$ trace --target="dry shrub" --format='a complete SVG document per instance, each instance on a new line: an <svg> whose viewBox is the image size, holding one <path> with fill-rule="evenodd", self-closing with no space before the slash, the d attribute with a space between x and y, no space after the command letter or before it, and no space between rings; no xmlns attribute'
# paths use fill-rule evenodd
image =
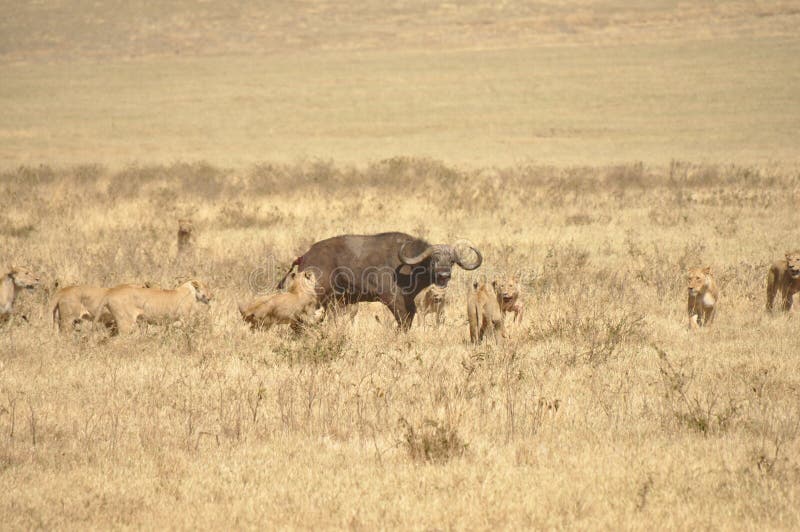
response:
<svg viewBox="0 0 800 532"><path fill-rule="evenodd" d="M290 364L316 363L325 363L340 359L346 355L350 346L348 338L348 325L343 319L336 322L331 322L318 326L307 326L302 328L302 336L295 335L291 338L282 338L274 348L275 354L281 359Z"/></svg>
<svg viewBox="0 0 800 532"><path fill-rule="evenodd" d="M177 162L169 166L161 165L132 165L113 175L110 182L109 193L115 197L128 197L137 196L143 192L148 192L155 185L159 184L175 191L180 190L181 194L209 199L218 197L223 193L226 179L229 173L203 161L193 163Z"/></svg>
<svg viewBox="0 0 800 532"><path fill-rule="evenodd" d="M548 248L542 266L542 273L536 283L538 291L545 293L559 290L572 284L575 277L580 275L589 263L590 252L571 243L563 244L553 243Z"/></svg>
<svg viewBox="0 0 800 532"><path fill-rule="evenodd" d="M77 183L86 185L96 183L106 172L105 168L101 165L97 164L84 164L82 165L78 165L72 168L72 177Z"/></svg>
<svg viewBox="0 0 800 532"><path fill-rule="evenodd" d="M543 320L536 322L530 329L531 338L536 341L555 340L567 343L567 364L573 365L580 361L594 365L608 362L624 345L638 345L646 341L649 335L646 329L643 315L632 315L629 311L606 308L592 308L585 305L576 304L574 308L566 312L558 312Z"/></svg>
<svg viewBox="0 0 800 532"><path fill-rule="evenodd" d="M56 179L61 177L60 173L48 165L41 164L38 166L21 166L14 170L7 171L0 173L0 183L18 185L24 188L32 186L44 185L52 183Z"/></svg>
<svg viewBox="0 0 800 532"><path fill-rule="evenodd" d="M456 428L447 423L426 419L416 428L404 418L400 417L399 423L404 432L402 439L400 443L406 450L413 461L427 463L444 464L454 458L461 457L467 449L467 445L460 436Z"/></svg>
<svg viewBox="0 0 800 532"><path fill-rule="evenodd" d="M285 187L292 177L292 173L291 168L286 165L267 163L258 164L251 168L247 176L247 182L249 190L256 195L265 195L274 194L275 191Z"/></svg>
<svg viewBox="0 0 800 532"><path fill-rule="evenodd" d="M581 226L588 225L592 224L595 220L595 218L588 214L584 213L576 213L578 214L568 215L565 218L565 225L570 226Z"/></svg>
<svg viewBox="0 0 800 532"><path fill-rule="evenodd" d="M33 223L20 223L16 222L9 217L8 216L0 215L0 235L17 238L26 238L37 229Z"/></svg>
<svg viewBox="0 0 800 532"><path fill-rule="evenodd" d="M646 188L650 183L653 177L646 170L642 162L638 162L633 164L613 166L607 169L604 181L607 186L616 190L625 190L633 188Z"/></svg>
<svg viewBox="0 0 800 532"><path fill-rule="evenodd" d="M217 223L219 227L227 229L246 228L259 229L263 229L275 226L286 221L284 215L274 206L266 213L261 213L261 207L257 205L245 205L242 201L238 201L232 204L225 204L221 209L217 219Z"/></svg>
<svg viewBox="0 0 800 532"><path fill-rule="evenodd" d="M722 398L722 393L717 391L713 385L700 389L693 385L695 378L695 372L686 370L685 363L677 367L672 364L666 352L656 346L652 346L658 354L660 362L659 369L664 391L663 398L669 411L680 426L684 426L697 431L705 435L727 431L739 416L741 406L739 401L733 397L729 390L726 398Z"/></svg>

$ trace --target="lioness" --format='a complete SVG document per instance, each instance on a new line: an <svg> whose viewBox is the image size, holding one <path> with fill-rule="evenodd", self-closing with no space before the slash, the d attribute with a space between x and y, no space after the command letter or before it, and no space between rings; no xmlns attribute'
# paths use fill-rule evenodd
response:
<svg viewBox="0 0 800 532"><path fill-rule="evenodd" d="M15 300L19 292L25 289L32 290L41 283L38 276L26 269L12 266L9 271L4 274L0 280L0 324L9 321L12 313Z"/></svg>
<svg viewBox="0 0 800 532"><path fill-rule="evenodd" d="M502 311L501 311L495 287L496 281L489 285L484 281L480 282L475 281L467 299L467 311L470 330L470 338L473 343L480 343L485 337L487 331L499 341L506 336Z"/></svg>
<svg viewBox="0 0 800 532"><path fill-rule="evenodd" d="M301 325L317 322L319 315L317 311L318 303L316 289L316 276L310 269L297 274L292 271L290 284L287 292L277 293L259 297L247 304L238 304L240 313L244 321L250 324L252 330L261 329L267 330L276 324L289 324L297 331Z"/></svg>
<svg viewBox="0 0 800 532"><path fill-rule="evenodd" d="M446 304L446 288L433 284L420 292L414 299L419 318L420 327L424 327L426 323L426 316L430 313L435 312L436 316L436 327L440 326L444 321L444 312Z"/></svg>
<svg viewBox="0 0 800 532"><path fill-rule="evenodd" d="M109 288L87 285L76 285L59 289L54 295L49 306L53 328L61 332L66 332L74 326L84 320L94 322L95 318L94 312L98 309L103 298L110 289ZM98 321L103 323L107 327L111 327L115 324L113 317L108 310L104 310ZM116 288L129 287L150 287L149 282L143 285L125 284L117 286Z"/></svg>
<svg viewBox="0 0 800 532"><path fill-rule="evenodd" d="M774 300L779 289L781 293L780 306L781 310L794 312L793 307L793 297L795 293L800 292L800 249L793 251L786 251L785 258L774 262L770 268L767 281L767 298L766 307L768 311L772 311L774 304Z"/></svg>
<svg viewBox="0 0 800 532"><path fill-rule="evenodd" d="M520 298L520 291L519 284L514 277L507 277L502 279L495 281L495 288L500 308L504 315L510 312L514 312L514 323L520 323L524 313L524 305Z"/></svg>
<svg viewBox="0 0 800 532"><path fill-rule="evenodd" d="M690 328L695 328L710 325L716 316L719 293L712 271L710 267L691 269L688 272L688 302L687 307Z"/></svg>
<svg viewBox="0 0 800 532"><path fill-rule="evenodd" d="M137 320L141 319L148 323L168 323L189 317L199 303L208 305L212 297L203 283L197 280L189 280L173 290L155 288L137 287L125 285L109 289L94 312L94 323L97 324L102 319L104 309L108 309L120 334L131 333L135 328Z"/></svg>

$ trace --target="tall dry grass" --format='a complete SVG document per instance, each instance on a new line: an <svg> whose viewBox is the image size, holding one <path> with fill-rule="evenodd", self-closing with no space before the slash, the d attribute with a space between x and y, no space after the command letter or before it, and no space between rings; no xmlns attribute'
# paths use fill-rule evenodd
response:
<svg viewBox="0 0 800 532"><path fill-rule="evenodd" d="M30 265L47 279L39 290L21 296L18 310L31 318L0 331L0 482L6 489L0 508L7 528L203 527L362 528L642 528L656 523L665 528L797 528L800 505L798 319L764 312L766 267L788 247L796 247L800 175L766 167L705 166L676 161L664 169L635 164L606 167L517 167L464 170L426 159L396 158L357 168L317 159L295 164L264 163L240 171L199 163L129 167L118 171L91 164L69 168L25 167L0 174L0 193L10 200L0 218L2 261ZM485 265L476 272L455 271L444 327L402 333L362 311L354 322L331 320L299 337L284 329L254 335L238 317L235 302L252 294L253 271L266 282L281 277L291 260L317 239L345 232L367 233L401 229L441 243L468 237L484 252ZM54 283L149 281L169 287L186 274L203 278L216 296L205 318L183 327L150 327L131 337L111 337L85 330L58 337L49 327L46 304ZM474 274L522 273L527 314L505 345L469 346L465 310L466 289ZM693 334L686 329L684 271L696 264L711 264L718 273L723 298L715 326ZM177 255L177 219L191 217L198 232L194 253Z"/></svg>

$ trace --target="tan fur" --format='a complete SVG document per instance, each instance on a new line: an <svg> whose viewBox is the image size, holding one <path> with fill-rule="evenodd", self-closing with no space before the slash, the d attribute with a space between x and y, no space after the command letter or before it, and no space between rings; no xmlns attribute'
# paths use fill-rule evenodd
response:
<svg viewBox="0 0 800 532"><path fill-rule="evenodd" d="M40 284L40 280L38 276L26 269L13 266L0 278L0 323L4 323L10 320L13 311L14 303L20 291L27 289L31 290Z"/></svg>
<svg viewBox="0 0 800 532"><path fill-rule="evenodd" d="M800 291L800 248L799 250L789 251L785 252L785 258L777 261L772 264L768 274L766 307L768 311L772 311L774 306L774 302L778 291L781 293L780 303L780 309L786 311L794 312L793 305L793 301L794 295Z"/></svg>
<svg viewBox="0 0 800 532"><path fill-rule="evenodd" d="M299 274L291 273L292 278L287 292L271 294L257 298L246 304L240 304L239 309L241 316L254 330L259 329L269 330L274 324L289 324L296 329L305 324L315 323L320 317L317 311L318 303L316 291L316 275L310 271L305 271Z"/></svg>
<svg viewBox="0 0 800 532"><path fill-rule="evenodd" d="M688 281L687 285L688 293L688 297L687 310L689 318L689 327L695 329L702 326L707 326L711 324L716 316L720 294L710 267L691 269L688 272Z"/></svg>
<svg viewBox="0 0 800 532"><path fill-rule="evenodd" d="M514 322L519 324L522 320L524 311L524 303L521 301L519 284L515 278L511 277L507 277L495 281L496 292L500 308L504 315L510 312L514 312Z"/></svg>
<svg viewBox="0 0 800 532"><path fill-rule="evenodd" d="M433 284L421 291L414 299L416 308L419 315L419 321L420 327L426 326L426 318L428 314L435 313L436 319L435 323L438 328L444 321L444 312L447 301L447 292L446 288Z"/></svg>
<svg viewBox="0 0 800 532"><path fill-rule="evenodd" d="M109 311L121 334L129 333L134 330L139 319L148 323L168 323L187 318L196 310L198 304L208 304L212 297L204 284L197 280L192 280L184 283L175 289L171 290L156 288L137 287L126 285L109 289L101 301L94 313L96 323L101 320L105 309Z"/></svg>
<svg viewBox="0 0 800 532"><path fill-rule="evenodd" d="M490 285L484 281L474 283L467 300L467 311L470 330L470 338L473 343L481 343L488 332L500 342L506 335L504 325L503 314L500 308L494 286L496 282Z"/></svg>
<svg viewBox="0 0 800 532"><path fill-rule="evenodd" d="M193 248L194 242L194 227L192 221L188 219L179 219L178 222L179 226L177 234L178 253L184 253L189 251Z"/></svg>
<svg viewBox="0 0 800 532"><path fill-rule="evenodd" d="M57 290L50 302L49 309L53 328L61 332L68 332L78 323L82 321L95 321L95 312L100 306L102 300L108 292L109 288L87 285L74 285ZM101 317L97 320L107 327L112 327L115 323L113 317L105 308ZM126 284L120 285L114 288L131 287L149 287L149 282L142 285Z"/></svg>
<svg viewBox="0 0 800 532"><path fill-rule="evenodd" d="M360 302L362 303L357 303L346 305L345 310L340 312L345 312L349 318L350 322L354 322L357 315L364 310L361 308L365 306L367 314L371 314L376 322L385 324L392 323L396 323L391 311L382 302ZM329 309L326 311L333 312L336 312Z"/></svg>

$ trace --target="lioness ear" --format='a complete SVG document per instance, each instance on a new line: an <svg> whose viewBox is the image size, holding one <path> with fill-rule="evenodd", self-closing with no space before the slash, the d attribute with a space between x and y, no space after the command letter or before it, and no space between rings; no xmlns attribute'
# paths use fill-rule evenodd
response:
<svg viewBox="0 0 800 532"><path fill-rule="evenodd" d="M495 278L493 281L492 279L492 287L495 288L497 287L498 282Z"/></svg>
<svg viewBox="0 0 800 532"><path fill-rule="evenodd" d="M304 272L304 275L306 279L313 281L315 280L315 276L313 272L309 270Z"/></svg>
<svg viewBox="0 0 800 532"><path fill-rule="evenodd" d="M201 289L200 288L199 282L195 280L193 280L192 282L191 280L191 285L197 290Z"/></svg>
<svg viewBox="0 0 800 532"><path fill-rule="evenodd" d="M709 266L707 266L703 268L703 273L707 274L705 275L710 275L712 272L712 268Z"/></svg>

